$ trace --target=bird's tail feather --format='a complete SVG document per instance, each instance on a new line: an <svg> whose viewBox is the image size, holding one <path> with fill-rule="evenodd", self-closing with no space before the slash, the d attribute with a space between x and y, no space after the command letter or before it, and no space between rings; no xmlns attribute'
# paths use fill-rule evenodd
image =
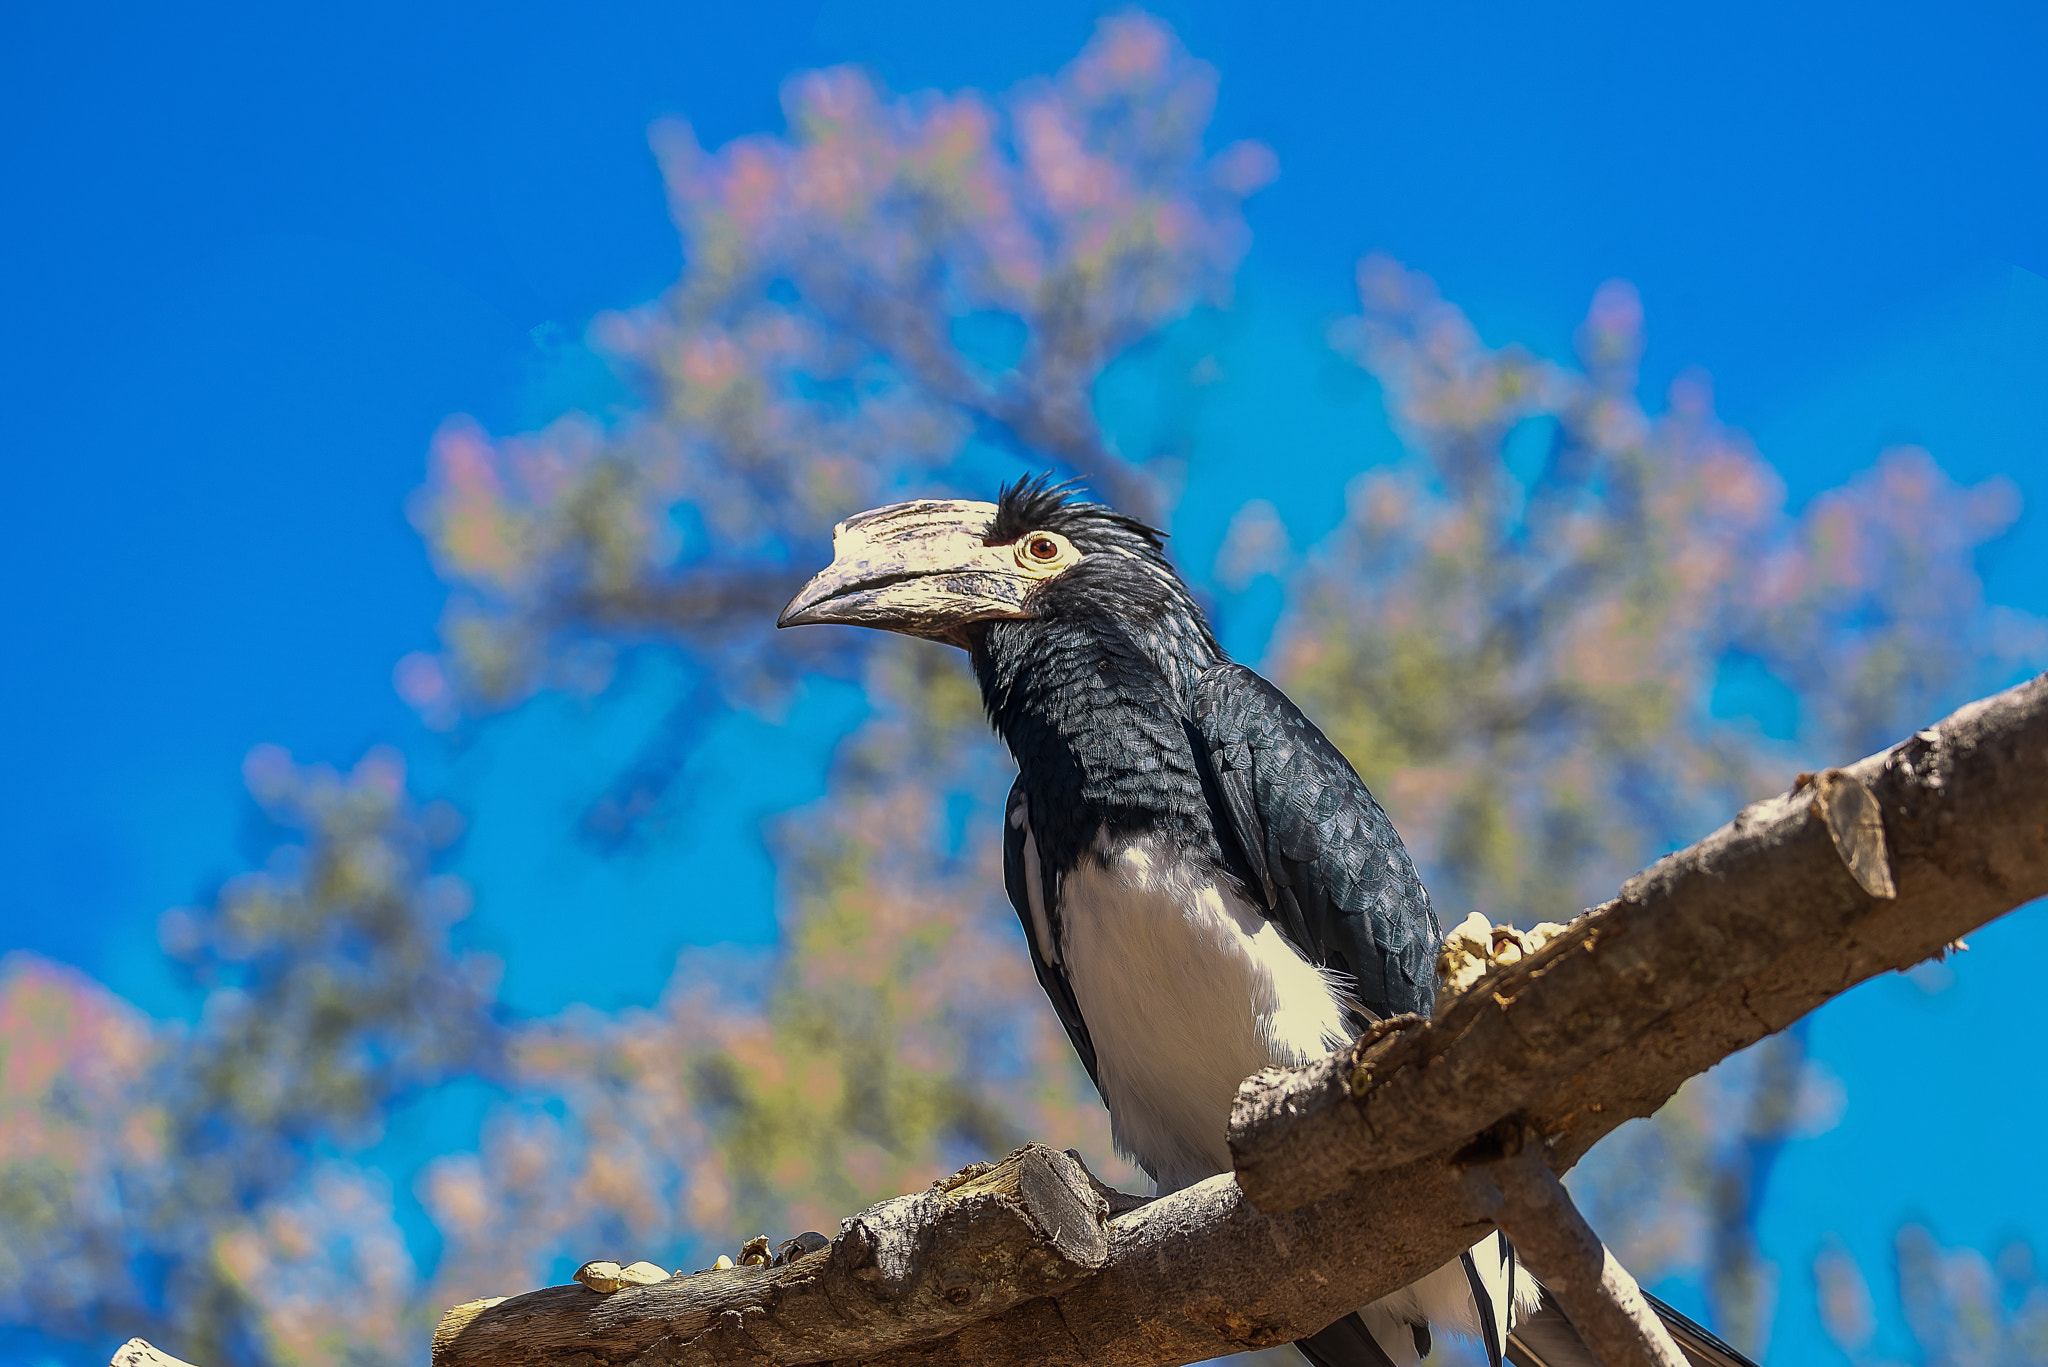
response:
<svg viewBox="0 0 2048 1367"><path fill-rule="evenodd" d="M1508 1337L1506 1358L1515 1367L1600 1367L1599 1363L1555 1302L1546 1295L1537 1313L1517 1322ZM1752 1361L1710 1331L1656 1297L1643 1293L1692 1367L1757 1367Z"/></svg>
<svg viewBox="0 0 2048 1367"><path fill-rule="evenodd" d="M1353 1312L1308 1338L1296 1341L1295 1345L1313 1367L1398 1367L1386 1349L1366 1326L1359 1312ZM1418 1358L1427 1355L1429 1345L1426 1328L1416 1341Z"/></svg>
<svg viewBox="0 0 2048 1367"><path fill-rule="evenodd" d="M1476 1335L1485 1351L1489 1367L1505 1367L1506 1332L1518 1319L1517 1298L1523 1311L1535 1309L1537 1286L1518 1266L1510 1241L1494 1232L1460 1256L1459 1260L1409 1287L1345 1317L1296 1345L1315 1367L1417 1367L1431 1352L1431 1327Z"/></svg>
<svg viewBox="0 0 2048 1367"><path fill-rule="evenodd" d="M1345 1317L1295 1345L1314 1367L1400 1367L1429 1356L1430 1341L1428 1328L1393 1322L1378 1306ZM1534 1313L1518 1314L1508 1308L1514 1298L1510 1295L1493 1301L1513 1321L1502 1345L1485 1333L1489 1362L1504 1362L1512 1367L1602 1367L1555 1301L1546 1292ZM1756 1367L1755 1363L1707 1329L1645 1291L1646 1300L1657 1313L1691 1367ZM1483 1308L1489 1299L1475 1285L1475 1298ZM1492 1328L1482 1310L1482 1326ZM1466 1273L1474 1275L1469 1254Z"/></svg>

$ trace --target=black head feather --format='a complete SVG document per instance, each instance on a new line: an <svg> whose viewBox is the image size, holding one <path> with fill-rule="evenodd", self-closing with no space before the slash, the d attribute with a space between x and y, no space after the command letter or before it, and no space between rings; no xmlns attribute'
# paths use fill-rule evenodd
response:
<svg viewBox="0 0 2048 1367"><path fill-rule="evenodd" d="M1049 472L1004 487L997 498L997 513L986 534L987 545L1006 545L1033 531L1050 530L1066 536L1084 552L1099 552L1117 548L1133 551L1165 565L1164 533L1137 518L1079 497L1079 480L1054 482Z"/></svg>
<svg viewBox="0 0 2048 1367"><path fill-rule="evenodd" d="M1165 534L1142 520L1079 496L1077 480L1055 483L1049 473L1004 486L997 499L997 513L984 537L987 545L1006 545L1039 530L1066 536L1084 556L1079 563L1043 583L1027 600L1040 620L1092 623L1092 629L1123 636L1152 656L1159 671L1179 685L1191 681L1191 675L1222 657L1204 614L1164 552Z"/></svg>

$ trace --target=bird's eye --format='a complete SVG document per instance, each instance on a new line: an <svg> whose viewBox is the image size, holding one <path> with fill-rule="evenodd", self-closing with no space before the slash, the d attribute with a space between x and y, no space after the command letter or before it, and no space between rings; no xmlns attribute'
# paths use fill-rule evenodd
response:
<svg viewBox="0 0 2048 1367"><path fill-rule="evenodd" d="M1078 550L1063 536L1051 531L1035 531L1027 534L1011 544L1010 553L1019 569L1033 578L1045 578L1059 573L1080 558Z"/></svg>

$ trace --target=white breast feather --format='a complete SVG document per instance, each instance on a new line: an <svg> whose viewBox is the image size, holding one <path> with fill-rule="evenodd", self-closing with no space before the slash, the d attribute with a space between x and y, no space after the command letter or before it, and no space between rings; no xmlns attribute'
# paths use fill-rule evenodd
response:
<svg viewBox="0 0 2048 1367"><path fill-rule="evenodd" d="M1159 1193L1178 1190L1231 1167L1225 1131L1239 1082L1265 1066L1299 1066L1347 1042L1343 977L1309 963L1258 910L1181 858L1163 840L1139 838L1114 844L1098 840L1095 852L1061 882L1058 908L1060 957L1097 1054L1097 1070L1118 1147L1153 1174ZM1407 1323L1419 1320L1475 1336L1480 1324L1463 1268L1456 1261L1361 1311L1366 1324L1398 1367L1417 1361ZM1044 934L1036 867L1029 867L1033 929ZM1535 1310L1536 1289L1526 1278L1515 1296L1523 1314ZM1036 866L1036 847L1026 826L1027 866Z"/></svg>
<svg viewBox="0 0 2048 1367"><path fill-rule="evenodd" d="M1310 964L1259 911L1182 860L1161 841L1141 838L1098 850L1103 862L1088 857L1063 881L1059 902L1062 959L1097 1053L1098 1070L1118 1146L1153 1173L1161 1191L1176 1190L1231 1166L1224 1130L1239 1082L1265 1066L1297 1066L1344 1043L1347 1033L1338 977Z"/></svg>

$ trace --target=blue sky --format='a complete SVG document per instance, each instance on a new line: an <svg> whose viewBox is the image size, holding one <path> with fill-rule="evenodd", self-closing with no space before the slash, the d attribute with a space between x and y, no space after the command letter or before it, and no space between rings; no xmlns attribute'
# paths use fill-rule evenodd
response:
<svg viewBox="0 0 2048 1367"><path fill-rule="evenodd" d="M606 395L576 342L593 311L651 297L680 266L643 132L658 114L687 114L707 143L781 124L775 88L792 68L859 60L894 86L1002 86L1071 57L1101 7L769 2L755 5L364 5L297 12L230 4L13 6L0 16L0 271L5 277L0 575L7 625L0 949L26 946L80 964L160 1015L190 1008L154 951L153 918L247 861L237 763L258 740L341 763L388 739L475 818L464 857L481 899L468 933L508 958L507 998L526 1011L651 1000L681 943L767 935L771 894L758 821L819 791L828 736L859 707L842 689L807 693L791 727L735 718L692 764L702 798L662 841L606 864L569 837L573 816L656 722L673 681L646 663L607 709L550 700L447 750L420 729L390 689L391 663L430 641L442 594L401 511L439 419L460 410L502 431ZM1614 275L1638 284L1649 316L1651 389L1692 363L1712 371L1723 416L1752 432L1801 502L1902 440L1923 442L1960 479L2010 475L2029 511L1983 561L1993 600L2048 613L2048 106L2048 19L2038 7L1874 4L1518 7L1446 5L1159 6L1192 50L1222 69L1216 140L1256 135L1278 151L1283 175L1251 205L1255 241L1223 345L1226 379L1203 401L1177 549L1205 566L1231 508L1250 495L1273 497L1303 539L1334 522L1345 477L1390 448L1383 424L1320 343L1363 250L1383 249L1432 274L1489 336L1561 354L1594 286ZM1844 1124L1787 1155L1765 1232L1793 1278L1832 1228L1878 1273L1896 1220L1927 1217L1950 1242L2026 1230L2048 1254L2048 1197L2001 1186L1994 1159L2041 1103L1994 1115L1966 1097L2010 1094L2002 1072L1973 1073L1938 1042L1999 1023L2000 955L2048 927L2038 907L1980 938L1946 993L1880 983L1822 1013L1814 1043L1850 1087ZM545 961L522 947L599 917L620 930ZM1778 1361L1820 1360L1811 1323L1786 1322Z"/></svg>

